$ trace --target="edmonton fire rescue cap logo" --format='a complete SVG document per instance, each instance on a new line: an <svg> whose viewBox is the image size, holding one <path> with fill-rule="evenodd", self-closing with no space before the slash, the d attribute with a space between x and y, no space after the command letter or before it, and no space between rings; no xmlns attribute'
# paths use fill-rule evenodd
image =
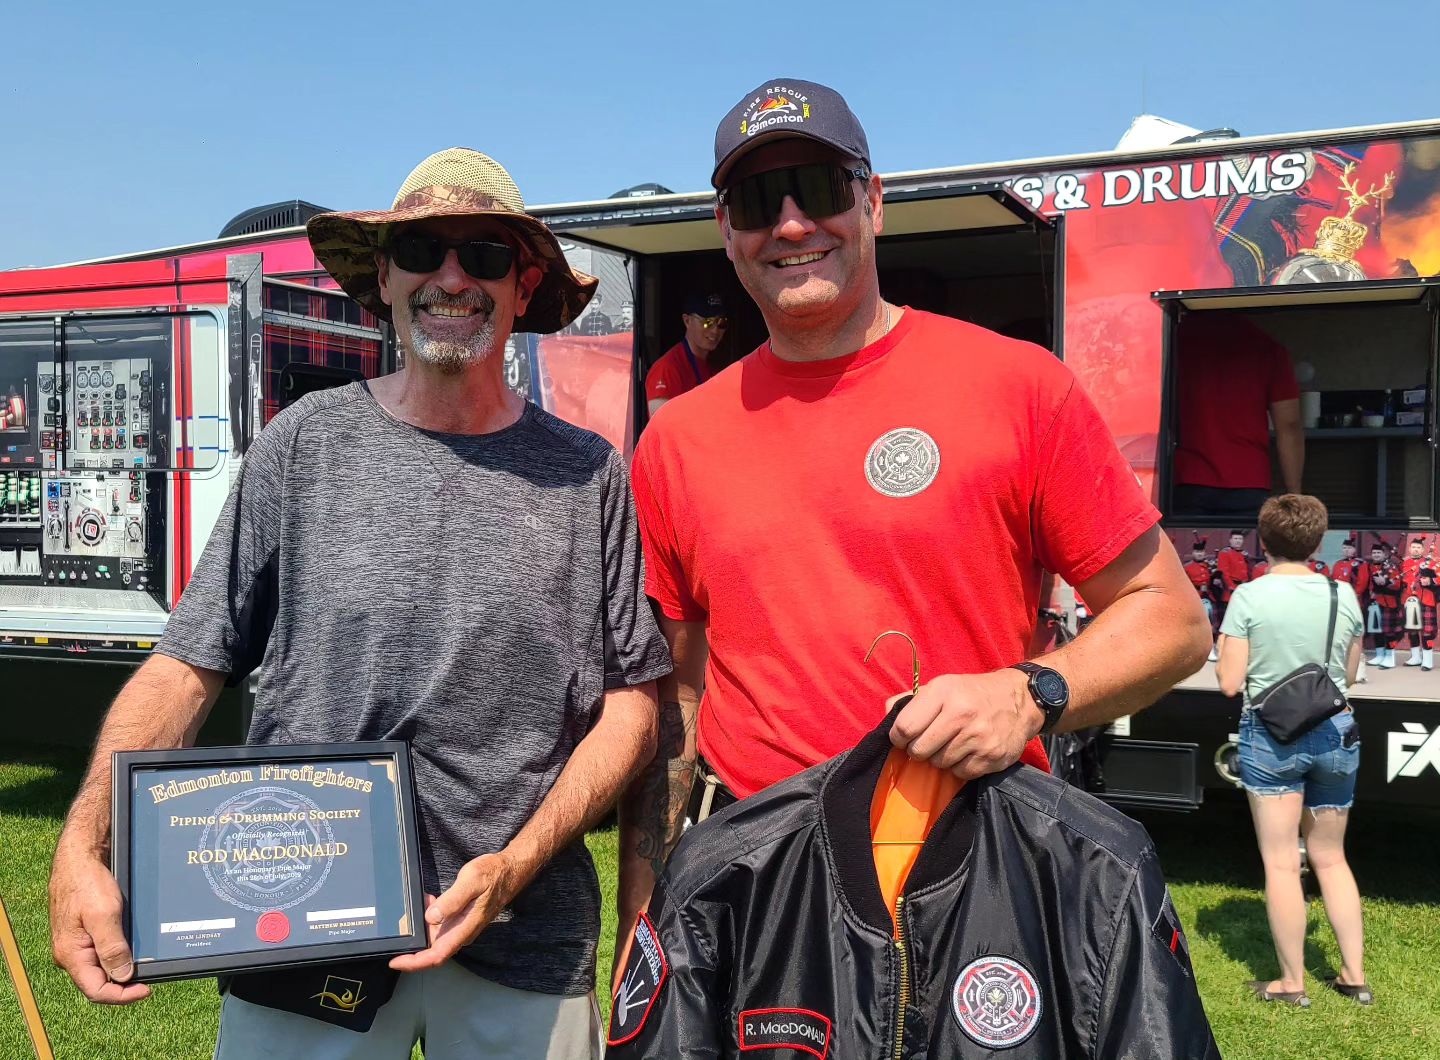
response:
<svg viewBox="0 0 1440 1060"><path fill-rule="evenodd" d="M811 108L807 97L784 86L772 86L753 99L742 115L740 123L740 134L750 137L766 129L783 124L802 124L811 117Z"/></svg>
<svg viewBox="0 0 1440 1060"><path fill-rule="evenodd" d="M1034 1032L1042 1013L1042 999L1034 975L1019 962L1007 956L992 954L973 960L959 973L952 992L952 1011L963 1032L975 1042L992 1049L1008 1048L1021 1044Z"/></svg>
<svg viewBox="0 0 1440 1060"><path fill-rule="evenodd" d="M608 1044L617 1045L630 1041L640 1033L657 1000L660 990L669 974L669 966L653 924L645 913L641 913L637 921L622 980L614 995Z"/></svg>

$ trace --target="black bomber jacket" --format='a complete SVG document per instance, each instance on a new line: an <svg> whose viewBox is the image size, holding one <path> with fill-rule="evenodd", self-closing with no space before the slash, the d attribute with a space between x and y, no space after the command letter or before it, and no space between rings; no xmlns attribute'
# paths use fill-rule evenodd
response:
<svg viewBox="0 0 1440 1060"><path fill-rule="evenodd" d="M612 1011L607 1058L815 1057L824 1060L899 1058L1104 1058L1219 1058L1190 965L1188 947L1149 838L1141 826L1094 798L1030 766L1019 765L963 787L936 822L915 863L898 904L899 939L877 882L869 830L871 798L887 755L890 718L852 750L733 805L685 834L636 930Z"/></svg>

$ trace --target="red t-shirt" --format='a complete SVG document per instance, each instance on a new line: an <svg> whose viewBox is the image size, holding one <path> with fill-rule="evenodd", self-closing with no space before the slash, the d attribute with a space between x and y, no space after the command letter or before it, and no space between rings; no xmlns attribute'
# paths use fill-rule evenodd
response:
<svg viewBox="0 0 1440 1060"><path fill-rule="evenodd" d="M686 342L682 339L651 366L646 376L646 400L672 399L695 388L712 377L714 371L706 359L694 355L687 348Z"/></svg>
<svg viewBox="0 0 1440 1060"><path fill-rule="evenodd" d="M1042 566L1077 584L1099 572L1158 519L1094 407L1064 365L1043 349L951 319L906 309L888 336L852 355L808 364L781 361L765 346L659 411L637 446L632 475L646 557L646 591L673 620L707 621L710 652L699 724L700 751L735 793L745 796L851 747L883 717L885 700L911 685L909 648L895 637L883 642L868 665L862 659L878 633L897 628L916 640L924 679L944 673L985 673L1023 660L1037 619Z"/></svg>
<svg viewBox="0 0 1440 1060"><path fill-rule="evenodd" d="M1270 435L1267 415L1273 403L1298 397L1299 392L1288 351L1250 322L1213 311L1192 316L1183 331L1177 370L1178 428L1173 467L1176 484L1228 488L1269 489L1271 485Z"/></svg>

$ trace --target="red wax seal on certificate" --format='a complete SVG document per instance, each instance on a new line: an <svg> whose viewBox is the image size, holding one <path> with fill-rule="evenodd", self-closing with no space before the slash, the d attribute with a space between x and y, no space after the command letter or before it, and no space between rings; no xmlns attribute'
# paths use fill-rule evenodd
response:
<svg viewBox="0 0 1440 1060"><path fill-rule="evenodd" d="M288 919L282 911L272 911L262 914L259 918L256 925L256 936L265 943L277 944L286 940L290 933L290 925Z"/></svg>

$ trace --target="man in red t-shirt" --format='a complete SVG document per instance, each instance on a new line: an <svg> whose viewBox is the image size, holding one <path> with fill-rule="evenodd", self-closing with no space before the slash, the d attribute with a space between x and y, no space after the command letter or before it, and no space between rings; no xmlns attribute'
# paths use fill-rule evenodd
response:
<svg viewBox="0 0 1440 1060"><path fill-rule="evenodd" d="M852 746L885 717L888 699L911 686L910 653L882 643L868 666L863 657L877 634L892 628L913 637L928 682L898 714L890 736L910 756L967 779L1007 768L1047 729L1092 727L1141 709L1202 665L1210 644L1204 612L1152 507L1091 401L1062 362L1046 350L949 318L889 304L879 294L875 243L885 220L881 181L872 174L864 133L839 94L813 82L770 81L735 107L717 129L714 184L722 193L715 213L738 278L764 315L771 341L660 411L636 446L633 480L646 555L646 588L660 612L677 670L665 687L657 759L621 801L619 952L680 829L698 744L706 765L742 799ZM1073 584L1098 615L1082 635L1040 660L1041 674L1012 668L1027 657L1046 569Z"/></svg>
<svg viewBox="0 0 1440 1060"><path fill-rule="evenodd" d="M1285 492L1300 493L1304 458L1304 433L1299 410L1299 392L1288 351L1249 321L1224 312L1201 312L1189 316L1179 332L1176 384L1178 400L1177 446L1173 461L1174 507L1177 514L1254 519L1271 490L1270 421L1274 423L1277 450Z"/></svg>
<svg viewBox="0 0 1440 1060"><path fill-rule="evenodd" d="M652 365L646 376L646 394L649 412L652 416L668 401L699 386L714 374L713 357L725 335L730 320L723 298L718 294L691 294L684 302L682 317L685 332L682 338Z"/></svg>

